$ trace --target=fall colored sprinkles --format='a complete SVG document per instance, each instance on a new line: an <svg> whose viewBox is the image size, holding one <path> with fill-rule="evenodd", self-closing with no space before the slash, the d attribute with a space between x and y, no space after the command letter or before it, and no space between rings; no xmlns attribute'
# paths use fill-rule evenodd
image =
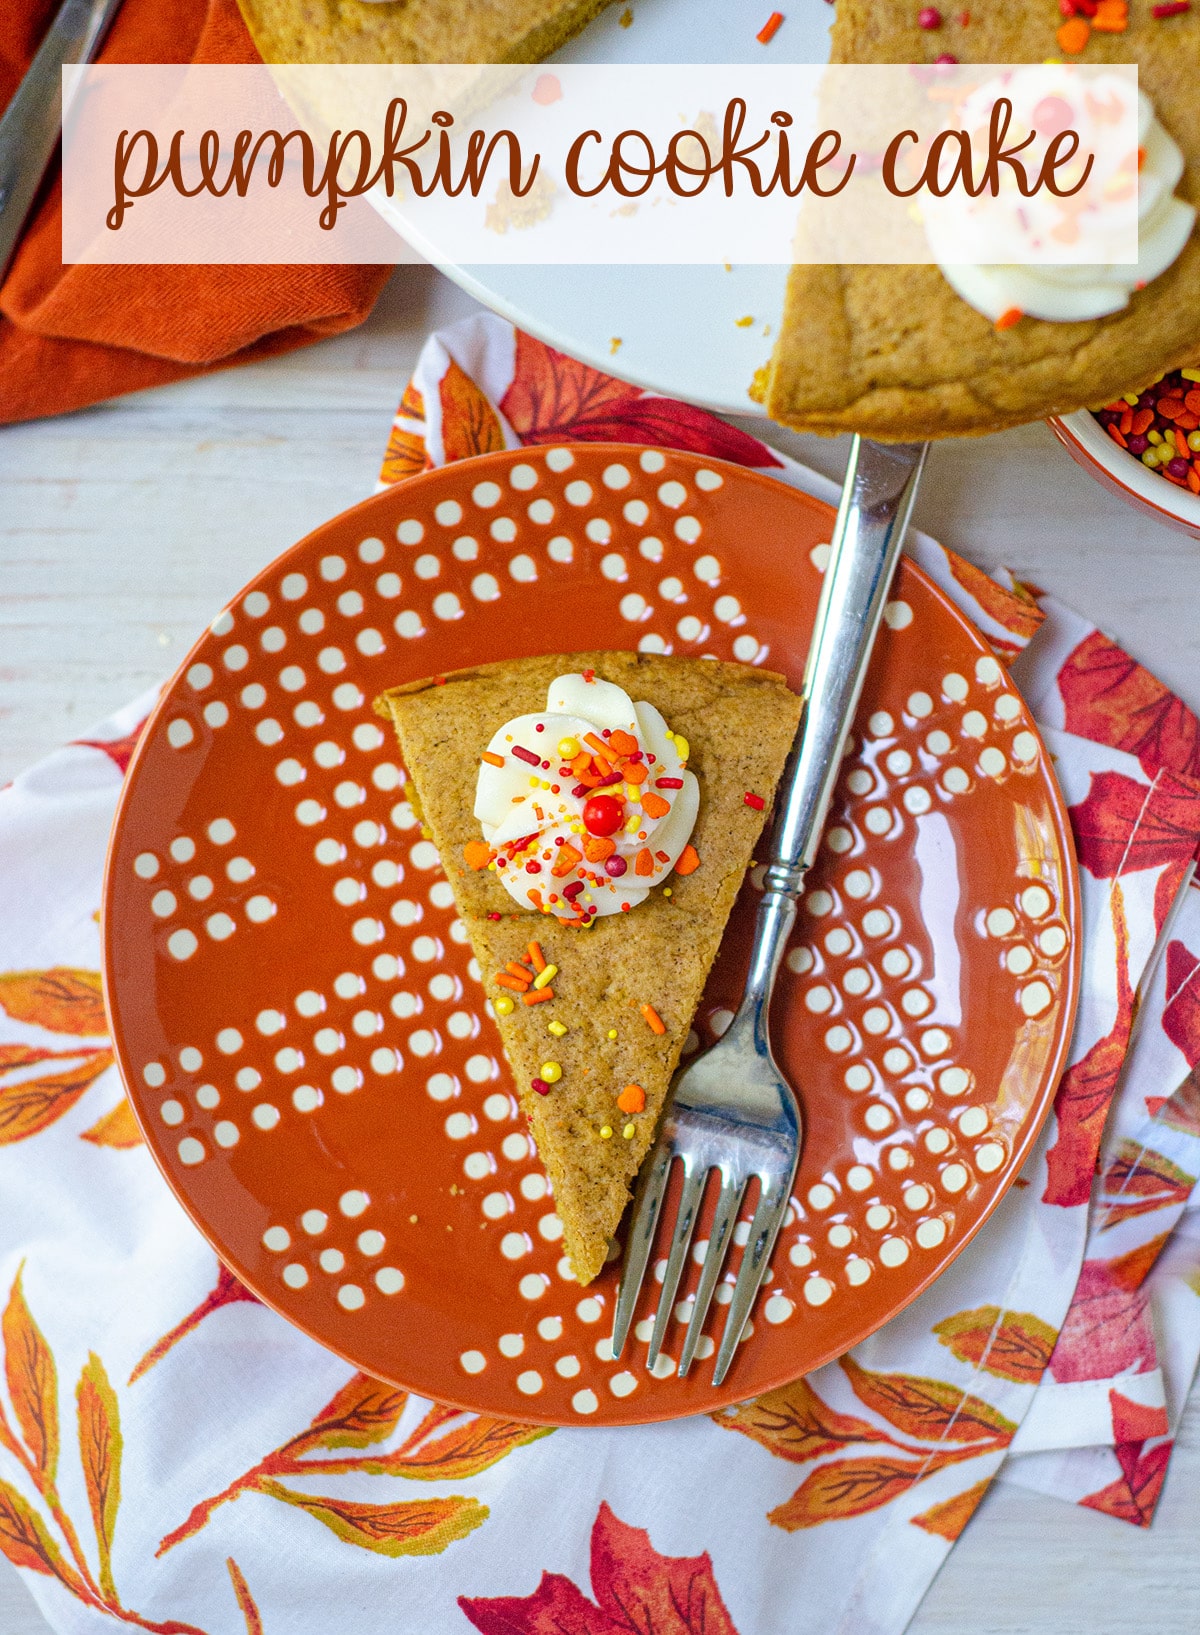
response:
<svg viewBox="0 0 1200 1635"><path fill-rule="evenodd" d="M770 43L785 20L784 14L775 10L756 35L757 42L765 46Z"/></svg>
<svg viewBox="0 0 1200 1635"><path fill-rule="evenodd" d="M640 1014L654 1033L660 1036L666 1034L666 1027L654 1007L648 1004L640 1006Z"/></svg>
<svg viewBox="0 0 1200 1635"><path fill-rule="evenodd" d="M1127 394L1104 407L1094 415L1111 439L1120 447L1170 482L1200 496L1200 369L1171 371L1141 394Z"/></svg>
<svg viewBox="0 0 1200 1635"><path fill-rule="evenodd" d="M745 805L757 811L763 811L765 806L765 802L763 797L753 792L746 791L743 798Z"/></svg>

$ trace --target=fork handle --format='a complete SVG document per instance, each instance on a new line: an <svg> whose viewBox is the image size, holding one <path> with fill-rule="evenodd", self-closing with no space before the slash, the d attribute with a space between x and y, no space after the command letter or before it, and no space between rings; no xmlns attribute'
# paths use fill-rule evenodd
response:
<svg viewBox="0 0 1200 1635"><path fill-rule="evenodd" d="M804 706L800 727L780 785L755 931L747 989L738 1020L753 1017L756 1032L766 1037L766 1010L783 950L795 919L797 896L818 849L829 804L929 444L881 444L854 436L802 685Z"/></svg>

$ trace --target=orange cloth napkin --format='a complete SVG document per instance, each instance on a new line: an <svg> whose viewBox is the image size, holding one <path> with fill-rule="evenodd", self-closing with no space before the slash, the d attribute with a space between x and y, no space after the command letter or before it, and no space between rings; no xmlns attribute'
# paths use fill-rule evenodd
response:
<svg viewBox="0 0 1200 1635"><path fill-rule="evenodd" d="M35 210L0 293L0 420L10 422L60 413L130 391L285 351L356 325L367 316L391 268L366 266L111 266L62 264L60 186L56 176ZM110 62L255 62L257 57L234 0L125 0L115 19L101 58ZM0 8L0 107L7 104L49 25L59 0L17 0Z"/></svg>

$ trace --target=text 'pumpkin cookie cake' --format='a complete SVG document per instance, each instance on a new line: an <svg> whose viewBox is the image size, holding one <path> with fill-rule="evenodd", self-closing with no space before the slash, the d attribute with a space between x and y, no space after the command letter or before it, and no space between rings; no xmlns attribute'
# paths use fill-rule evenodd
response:
<svg viewBox="0 0 1200 1635"><path fill-rule="evenodd" d="M622 652L593 652L489 664L392 689L375 706L395 726L415 803L438 851L475 954L532 1134L553 1188L567 1255L580 1283L589 1283L603 1267L637 1172L653 1141L668 1088L797 728L801 704L779 675L739 664Z"/></svg>

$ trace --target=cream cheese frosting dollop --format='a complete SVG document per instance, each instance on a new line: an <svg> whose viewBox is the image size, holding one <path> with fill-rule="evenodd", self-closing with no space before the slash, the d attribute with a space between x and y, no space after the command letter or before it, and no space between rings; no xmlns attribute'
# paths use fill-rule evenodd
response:
<svg viewBox="0 0 1200 1635"><path fill-rule="evenodd" d="M922 213L933 257L957 295L992 322L1011 314L1063 322L1096 319L1124 309L1133 292L1159 276L1180 254L1194 226L1195 208L1173 195L1185 168L1181 150L1156 117L1150 100L1122 75L1108 74L1089 80L1085 93L1070 79L1048 97L1045 65L1015 70L1001 82L990 81L969 95L955 123L986 125L991 103L1002 93L1014 103L1014 125L1053 134L1053 105L1062 102L1060 128L1078 128L1083 152L1095 152L1095 168L1079 200L1058 200L1046 191L1024 199L1012 189L971 201L959 187L944 200L928 200ZM1035 262L1006 264L1000 244L1019 244L1040 258ZM1115 259L1130 240L1136 203L1138 261L1122 263ZM963 258L963 247L986 248L995 265ZM1128 141L1131 117L1136 116L1137 146ZM1114 119L1112 109L1120 107L1126 117Z"/></svg>
<svg viewBox="0 0 1200 1635"><path fill-rule="evenodd" d="M488 863L517 903L579 922L632 909L670 874L689 841L698 812L699 788L695 775L686 769L688 743L672 732L657 708L588 673L559 676L549 687L545 712L519 716L503 724L491 739L480 765L474 810L490 852Z"/></svg>

